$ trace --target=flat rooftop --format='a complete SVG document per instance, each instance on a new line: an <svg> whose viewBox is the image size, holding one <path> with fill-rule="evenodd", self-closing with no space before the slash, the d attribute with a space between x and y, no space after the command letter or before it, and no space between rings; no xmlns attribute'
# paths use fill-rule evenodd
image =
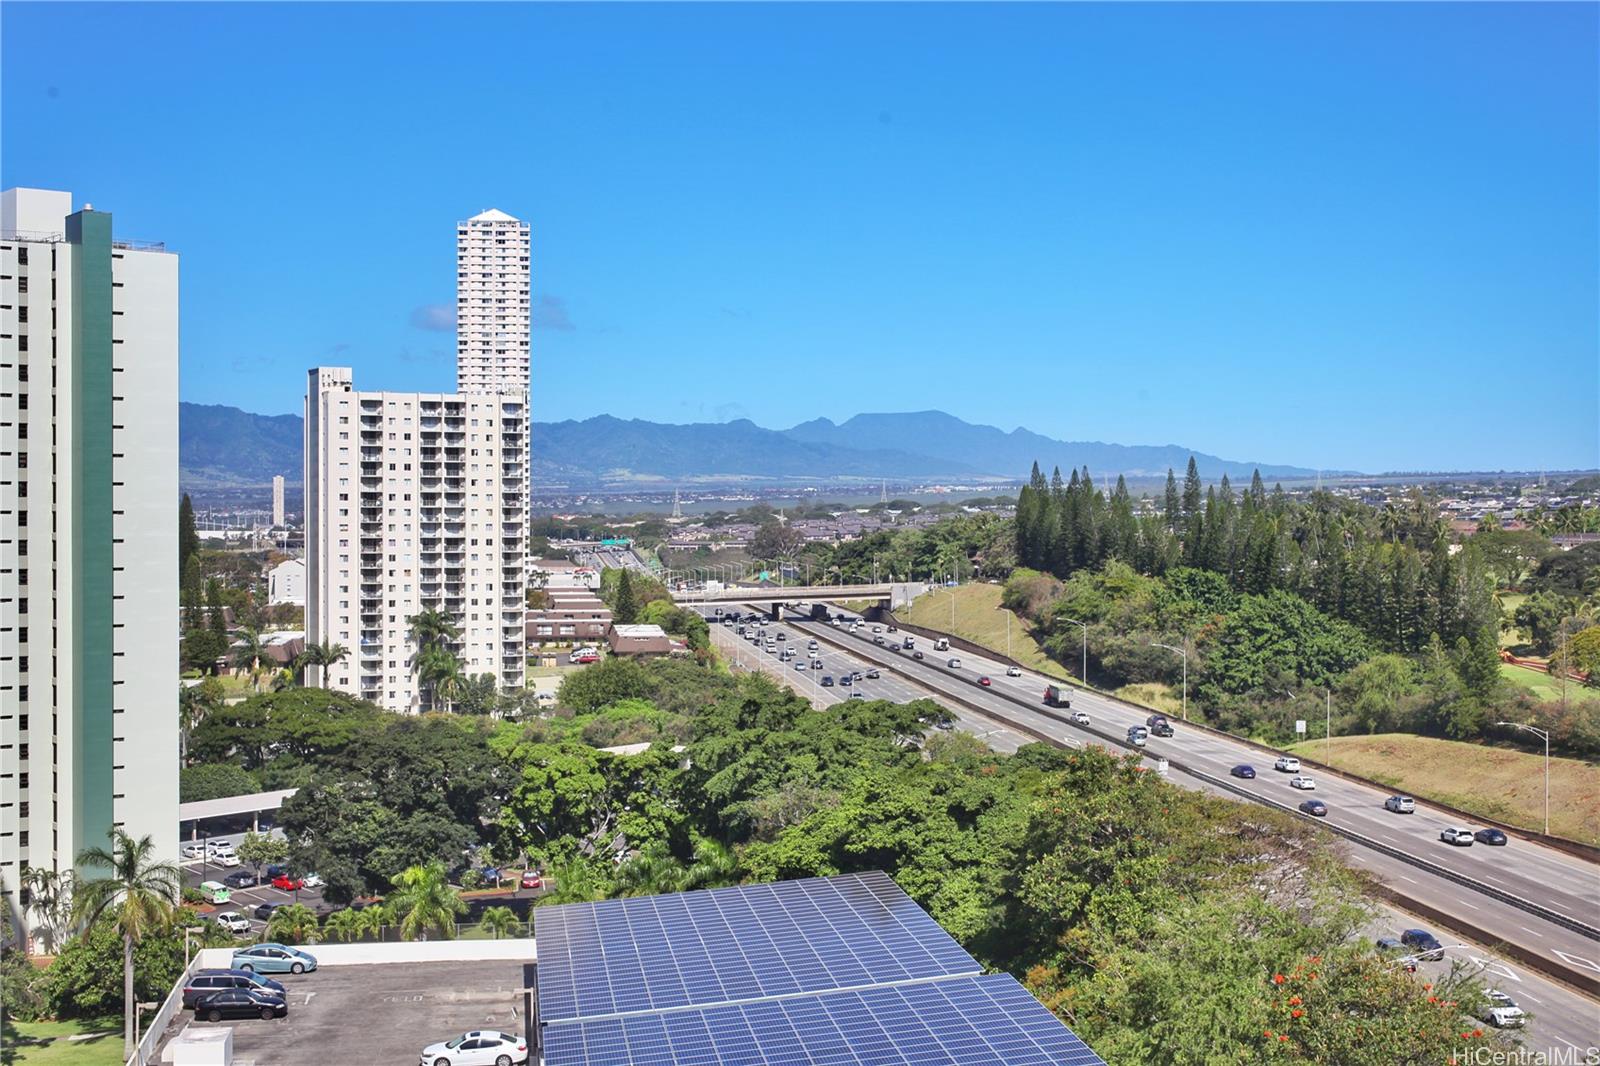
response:
<svg viewBox="0 0 1600 1066"><path fill-rule="evenodd" d="M324 966L309 975L271 975L287 987L289 1011L285 1018L272 1020L195 1021L192 1011L178 1011L162 1041L156 1058L169 1040L189 1025L201 1029L233 1027L236 1066L302 1066L339 1063L415 1064L422 1047L472 1030L491 1029L526 1037L523 988L531 986L532 966L518 961L495 960L466 962L403 962L379 964Z"/></svg>

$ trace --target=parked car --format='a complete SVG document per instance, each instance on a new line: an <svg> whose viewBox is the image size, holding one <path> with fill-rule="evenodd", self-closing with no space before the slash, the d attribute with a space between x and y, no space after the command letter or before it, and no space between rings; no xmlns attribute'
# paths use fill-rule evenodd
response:
<svg viewBox="0 0 1600 1066"><path fill-rule="evenodd" d="M259 884L259 880L253 872L245 869L239 869L226 875L222 879L223 883L234 889L253 887Z"/></svg>
<svg viewBox="0 0 1600 1066"><path fill-rule="evenodd" d="M1291 787L1302 790L1314 790L1316 786L1314 779L1308 776L1302 775L1296 775L1290 779L1290 783Z"/></svg>
<svg viewBox="0 0 1600 1066"><path fill-rule="evenodd" d="M1493 846L1504 846L1509 842L1506 834L1500 830L1491 827L1487 827L1478 830L1474 833L1474 837L1478 842Z"/></svg>
<svg viewBox="0 0 1600 1066"><path fill-rule="evenodd" d="M325 881L317 873L313 872L305 875L303 879L303 886L307 889L318 889L325 886Z"/></svg>
<svg viewBox="0 0 1600 1066"><path fill-rule="evenodd" d="M207 993L196 999L193 1007L196 1017L204 1017L214 1022L229 1018L261 1017L264 1021L286 1016L288 1008L286 998L280 995L274 995L255 988L231 988Z"/></svg>
<svg viewBox="0 0 1600 1066"><path fill-rule="evenodd" d="M1441 840L1455 846L1471 846L1474 841L1474 836L1471 830L1458 827L1448 827L1441 830L1439 835Z"/></svg>
<svg viewBox="0 0 1600 1066"><path fill-rule="evenodd" d="M1326 817L1328 810L1326 804L1319 800L1315 799L1308 799L1300 804L1298 809L1302 812L1315 817Z"/></svg>
<svg viewBox="0 0 1600 1066"><path fill-rule="evenodd" d="M265 868L264 875L269 881L280 876L288 873L288 866L283 863L274 863L269 865Z"/></svg>
<svg viewBox="0 0 1600 1066"><path fill-rule="evenodd" d="M228 903L231 899L231 893L229 888L221 882L208 880L200 884L198 889L208 902L215 904Z"/></svg>
<svg viewBox="0 0 1600 1066"><path fill-rule="evenodd" d="M1397 813L1415 813L1415 804L1414 799L1408 796L1396 795L1387 798L1384 805L1387 810Z"/></svg>
<svg viewBox="0 0 1600 1066"><path fill-rule="evenodd" d="M528 1047L523 1038L496 1031L472 1031L449 1040L430 1045L421 1051L419 1066L512 1066L528 1062Z"/></svg>
<svg viewBox="0 0 1600 1066"><path fill-rule="evenodd" d="M987 675L978 677L977 682L980 686L987 687L992 687L992 681Z"/></svg>
<svg viewBox="0 0 1600 1066"><path fill-rule="evenodd" d="M252 913L254 918L264 922L269 921L274 910L284 904L273 902L263 902L256 907Z"/></svg>
<svg viewBox="0 0 1600 1066"><path fill-rule="evenodd" d="M1072 722L1082 725L1089 725L1091 720L1089 714L1085 711L1080 710L1072 712L1070 717Z"/></svg>
<svg viewBox="0 0 1600 1066"><path fill-rule="evenodd" d="M232 963L233 968L265 973L278 973L285 972L297 974L314 971L317 967L317 959L308 952L276 943L268 942L241 949L234 952Z"/></svg>
<svg viewBox="0 0 1600 1066"><path fill-rule="evenodd" d="M1487 1002L1480 1015L1482 1020L1498 1028L1520 1028L1524 1026L1526 1018L1525 1012L1508 994L1496 989L1489 989L1484 992Z"/></svg>
<svg viewBox="0 0 1600 1066"><path fill-rule="evenodd" d="M303 879L286 874L275 875L271 883L273 887L279 890L291 892L296 891L304 887Z"/></svg>
<svg viewBox="0 0 1600 1066"><path fill-rule="evenodd" d="M521 889L529 890L540 889L543 887L543 880L541 874L534 870L525 870L521 875L519 884Z"/></svg>
<svg viewBox="0 0 1600 1066"><path fill-rule="evenodd" d="M1427 961L1441 961L1444 956L1443 946L1429 931L1418 928L1404 930L1400 938L1402 943L1420 958Z"/></svg>
<svg viewBox="0 0 1600 1066"><path fill-rule="evenodd" d="M203 857L207 854L207 848L203 843L193 843L185 844L181 850L182 857L188 859L197 859Z"/></svg>
<svg viewBox="0 0 1600 1066"><path fill-rule="evenodd" d="M251 926L249 920L237 912L229 911L216 913L212 918L217 924L231 933L238 935L249 933Z"/></svg>
<svg viewBox="0 0 1600 1066"><path fill-rule="evenodd" d="M1244 779L1254 779L1256 776L1256 770L1250 764L1241 764L1233 767L1230 772L1233 777Z"/></svg>
<svg viewBox="0 0 1600 1066"><path fill-rule="evenodd" d="M1297 758L1289 756L1279 756L1274 763L1274 769L1280 772L1298 773L1300 769L1300 763Z"/></svg>
<svg viewBox="0 0 1600 1066"><path fill-rule="evenodd" d="M223 867L230 868L241 866L241 861L233 850L218 851L211 854L209 861Z"/></svg>
<svg viewBox="0 0 1600 1066"><path fill-rule="evenodd" d="M227 969L201 969L186 983L182 991L182 1004L184 1009L193 1009L197 1000L203 996L218 991L235 988L258 989L264 993L282 998L285 994L284 986L279 982L247 971Z"/></svg>
<svg viewBox="0 0 1600 1066"><path fill-rule="evenodd" d="M1402 957L1398 964L1403 966L1410 972L1415 972L1417 968L1416 958L1410 956L1408 949L1397 939L1390 937L1384 937L1376 940L1376 946L1380 954L1389 957Z"/></svg>

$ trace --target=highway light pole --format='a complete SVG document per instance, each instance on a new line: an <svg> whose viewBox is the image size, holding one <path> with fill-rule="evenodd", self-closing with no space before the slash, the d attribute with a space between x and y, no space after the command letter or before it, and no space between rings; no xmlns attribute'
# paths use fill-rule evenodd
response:
<svg viewBox="0 0 1600 1066"><path fill-rule="evenodd" d="M1502 721L1495 723L1500 726L1508 726L1529 731L1542 738L1545 746L1544 769L1544 835L1549 836L1549 749L1550 733L1543 729L1527 724Z"/></svg>
<svg viewBox="0 0 1600 1066"><path fill-rule="evenodd" d="M1002 607L1000 609L1006 613L1007 617L1007 656L1008 660L1012 658L1011 629L1013 612L1009 609Z"/></svg>
<svg viewBox="0 0 1600 1066"><path fill-rule="evenodd" d="M1079 626L1082 632L1082 664L1081 668L1080 679L1085 687L1087 687L1087 654L1086 650L1087 638L1087 624L1068 618L1064 618L1060 620Z"/></svg>
<svg viewBox="0 0 1600 1066"><path fill-rule="evenodd" d="M1161 648L1175 652L1182 656L1183 662L1182 715L1184 721L1187 722L1187 649L1160 643L1152 642L1151 646Z"/></svg>

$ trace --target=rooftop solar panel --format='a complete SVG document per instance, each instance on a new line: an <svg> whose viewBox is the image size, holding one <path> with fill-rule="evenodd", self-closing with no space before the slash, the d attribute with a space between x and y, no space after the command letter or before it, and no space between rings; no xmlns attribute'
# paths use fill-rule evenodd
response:
<svg viewBox="0 0 1600 1066"><path fill-rule="evenodd" d="M716 1004L979 972L982 967L884 874L871 872L688 893L566 905L534 910L540 1018L547 1021Z"/></svg>
<svg viewBox="0 0 1600 1066"><path fill-rule="evenodd" d="M797 995L751 1002L550 1023L544 1030L545 1066L1104 1066L1104 1062L1008 974L936 978L875 987Z"/></svg>

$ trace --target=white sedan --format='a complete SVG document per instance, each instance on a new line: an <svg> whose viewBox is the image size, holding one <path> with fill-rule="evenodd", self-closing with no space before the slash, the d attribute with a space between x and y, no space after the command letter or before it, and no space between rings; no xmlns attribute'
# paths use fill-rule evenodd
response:
<svg viewBox="0 0 1600 1066"><path fill-rule="evenodd" d="M1304 790L1315 790L1316 786L1314 779L1308 776L1298 775L1291 778L1289 784L1294 788Z"/></svg>
<svg viewBox="0 0 1600 1066"><path fill-rule="evenodd" d="M205 845L200 843L191 843L183 846L181 853L184 859L197 859L203 857L207 854L207 849Z"/></svg>
<svg viewBox="0 0 1600 1066"><path fill-rule="evenodd" d="M1072 713L1070 717L1072 722L1082 725L1086 725L1090 724L1090 717L1087 712L1079 710Z"/></svg>
<svg viewBox="0 0 1600 1066"><path fill-rule="evenodd" d="M303 888L310 889L315 889L324 887L325 883L323 879L317 874L313 872L305 875L303 879Z"/></svg>
<svg viewBox="0 0 1600 1066"><path fill-rule="evenodd" d="M1440 830L1440 839L1444 842L1458 846L1472 846L1474 839L1472 831L1464 828L1451 827Z"/></svg>
<svg viewBox="0 0 1600 1066"><path fill-rule="evenodd" d="M449 1040L428 1046L421 1053L419 1066L514 1066L528 1061L528 1050L525 1040L513 1035L494 1031L472 1031Z"/></svg>
<svg viewBox="0 0 1600 1066"><path fill-rule="evenodd" d="M1018 667L1013 665L1008 667L1006 671L1006 676L1011 677L1018 677L1022 676L1022 670Z"/></svg>

